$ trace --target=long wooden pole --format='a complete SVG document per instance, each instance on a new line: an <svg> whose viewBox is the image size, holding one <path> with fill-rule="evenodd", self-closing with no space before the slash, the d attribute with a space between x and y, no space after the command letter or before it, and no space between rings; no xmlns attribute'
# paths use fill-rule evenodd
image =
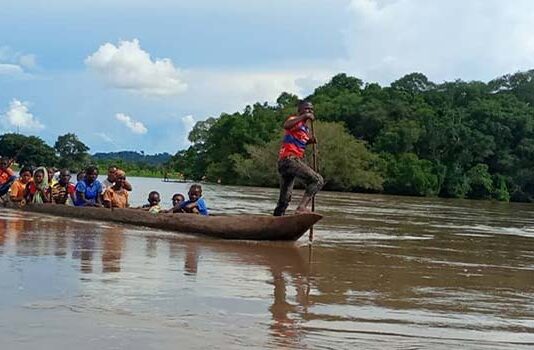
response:
<svg viewBox="0 0 534 350"><path fill-rule="evenodd" d="M317 161L317 146L315 136L314 122L315 121L311 120L311 133L314 140L315 141L312 145L312 167L315 172L319 171L318 170ZM313 226L310 227L309 237L309 241L312 242L313 240L313 236L314 232L313 230ZM313 213L315 210L315 194L312 198L312 206L311 208Z"/></svg>

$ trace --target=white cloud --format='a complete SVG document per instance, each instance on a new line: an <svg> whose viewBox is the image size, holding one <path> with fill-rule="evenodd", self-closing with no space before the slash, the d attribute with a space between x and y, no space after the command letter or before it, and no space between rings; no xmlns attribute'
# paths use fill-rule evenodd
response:
<svg viewBox="0 0 534 350"><path fill-rule="evenodd" d="M116 119L121 122L129 128L133 133L138 134L146 134L148 130L147 129L142 123L134 120L129 116L122 113L117 113L115 116Z"/></svg>
<svg viewBox="0 0 534 350"><path fill-rule="evenodd" d="M103 45L94 53L85 59L85 63L88 67L98 73L110 86L149 96L163 96L179 94L187 89L187 85L182 79L182 74L173 64L171 60L167 58L152 60L149 53L145 51L141 48L137 39L130 41L120 41L117 47L109 42Z"/></svg>
<svg viewBox="0 0 534 350"><path fill-rule="evenodd" d="M23 69L19 66L14 64L8 64L0 63L0 75L17 75L22 74L24 73Z"/></svg>
<svg viewBox="0 0 534 350"><path fill-rule="evenodd" d="M0 46L0 75L21 75L25 74L25 70L29 70L33 69L37 67L36 56L32 54L24 54L20 52L14 50L7 46Z"/></svg>
<svg viewBox="0 0 534 350"><path fill-rule="evenodd" d="M439 1L417 0L351 0L349 10L354 17L346 37L350 60L347 64L353 73L365 79L383 82L391 82L410 72L422 72L437 81L460 78L466 80L476 79L487 80L503 74L533 68L534 61L534 0L516 0L512 2L497 0L457 0Z"/></svg>
<svg viewBox="0 0 534 350"><path fill-rule="evenodd" d="M18 59L19 65L25 68L30 69L36 68L37 64L36 60L36 56L32 54L28 54L24 55L21 55Z"/></svg>
<svg viewBox="0 0 534 350"><path fill-rule="evenodd" d="M23 131L38 131L44 129L44 125L38 120L34 116L29 110L29 106L27 102L22 102L16 99L15 99L10 103L9 108L5 114L1 116L2 124L6 123L7 124Z"/></svg>
<svg viewBox="0 0 534 350"><path fill-rule="evenodd" d="M115 144L113 139L110 136L103 132L98 132L94 134L104 141L110 143Z"/></svg>
<svg viewBox="0 0 534 350"><path fill-rule="evenodd" d="M181 120L184 127L185 137L185 144L190 144L189 139L188 141L188 136L190 132L193 128L196 122L192 115L189 115L182 117Z"/></svg>
<svg viewBox="0 0 534 350"><path fill-rule="evenodd" d="M187 102L189 107L194 108L205 114L227 112L232 112L243 109L246 105L265 101L273 103L282 92L289 92L302 97L312 92L314 88L328 80L336 72L317 68L295 68L284 70L261 70L255 71L233 70L192 70L184 72L187 78L191 83L189 91L179 98L179 101ZM312 81L316 84L312 87Z"/></svg>
<svg viewBox="0 0 534 350"><path fill-rule="evenodd" d="M117 150L121 148L119 146L112 137L108 134L104 132L95 132L94 135L97 136L99 140L104 141L105 145L101 142L97 142L96 144L96 148L107 149L109 150L109 145L113 145L113 149Z"/></svg>

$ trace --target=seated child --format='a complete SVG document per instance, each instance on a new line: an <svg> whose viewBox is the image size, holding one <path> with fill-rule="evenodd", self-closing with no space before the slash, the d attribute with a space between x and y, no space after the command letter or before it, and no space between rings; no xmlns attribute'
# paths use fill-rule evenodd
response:
<svg viewBox="0 0 534 350"><path fill-rule="evenodd" d="M185 200L185 198L183 194L179 193L175 194L174 194L172 198L172 208L167 212L176 213L180 213L184 211L180 208L181 202L182 204Z"/></svg>
<svg viewBox="0 0 534 350"><path fill-rule="evenodd" d="M30 167L26 166L20 169L19 175L19 179L15 181L12 185L10 189L10 198L11 202L21 204L24 199L25 190L27 185L32 179L33 173Z"/></svg>
<svg viewBox="0 0 534 350"><path fill-rule="evenodd" d="M77 173L77 180L75 181L79 182L83 180L85 176L85 171L83 170Z"/></svg>
<svg viewBox="0 0 534 350"><path fill-rule="evenodd" d="M157 214L158 213L162 210L159 204L161 200L160 199L160 194L156 191L151 191L148 196L148 203L142 206L142 209L146 210L151 213L153 214Z"/></svg>
<svg viewBox="0 0 534 350"><path fill-rule="evenodd" d="M48 180L48 170L44 167L40 167L35 170L33 180L27 183L25 191L25 198L27 203L46 203L50 202L50 190Z"/></svg>
<svg viewBox="0 0 534 350"><path fill-rule="evenodd" d="M189 200L181 203L179 207L186 213L192 213L199 214L204 216L208 216L208 211L207 206L202 196L202 189L201 185L195 184L190 187L188 194L189 196Z"/></svg>
<svg viewBox="0 0 534 350"><path fill-rule="evenodd" d="M125 172L121 170L117 170L115 174L115 181L113 186L106 189L103 195L104 206L108 208L129 208L129 203L128 201L129 195L128 191L124 187L124 183L126 180Z"/></svg>
<svg viewBox="0 0 534 350"><path fill-rule="evenodd" d="M52 202L56 204L65 204L74 205L75 199L75 185L70 182L71 176L69 170L65 169L61 169L59 176L59 180L51 188L51 192Z"/></svg>
<svg viewBox="0 0 534 350"><path fill-rule="evenodd" d="M58 181L55 177L56 169L52 167L47 169L48 175L48 179L49 187L51 188L58 183Z"/></svg>

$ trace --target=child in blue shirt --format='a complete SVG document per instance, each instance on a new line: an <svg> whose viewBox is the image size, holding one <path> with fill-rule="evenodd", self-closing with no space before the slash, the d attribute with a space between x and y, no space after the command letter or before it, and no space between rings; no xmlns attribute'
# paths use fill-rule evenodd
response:
<svg viewBox="0 0 534 350"><path fill-rule="evenodd" d="M202 196L202 189L201 185L195 184L190 187L188 194L189 196L189 201L185 201L180 204L180 208L186 213L192 213L199 214L204 216L208 216L208 211L207 206Z"/></svg>

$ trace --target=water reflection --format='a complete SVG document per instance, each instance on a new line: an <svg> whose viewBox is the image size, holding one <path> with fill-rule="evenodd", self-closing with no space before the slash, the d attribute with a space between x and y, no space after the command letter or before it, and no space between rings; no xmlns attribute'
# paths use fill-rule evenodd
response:
<svg viewBox="0 0 534 350"><path fill-rule="evenodd" d="M282 244L267 244L257 245L228 243L212 240L179 240L175 238L146 231L143 236L125 236L125 228L106 224L89 227L84 222L72 222L37 216L30 220L13 211L8 220L0 220L0 237L3 246L9 237L13 243L8 250L0 253L5 256L16 255L28 257L53 256L63 259L69 257L78 267L80 273L79 278L83 286L94 288L96 283L95 274L120 274L127 242L131 240L133 249L129 253L139 252L135 247L139 240L145 240L144 256L132 257L134 264L144 259L154 259L165 258L171 261L181 260L183 276L196 277L202 270L201 254L220 257L221 261L228 260L233 264L242 265L254 271L263 270L271 276L263 282L271 286L271 302L267 309L271 313L270 332L272 339L269 344L284 347L302 346L303 331L301 324L308 310L309 296L305 293L310 290L309 267L305 250L292 245ZM159 245L168 245L168 257L161 256L162 250L158 250ZM99 293L113 293L113 290L101 289ZM97 261L102 262L99 270ZM166 269L163 264L157 268Z"/></svg>
<svg viewBox="0 0 534 350"><path fill-rule="evenodd" d="M275 258L275 260L270 259L269 269L272 276L272 282L274 287L273 296L273 304L269 309L272 315L273 322L271 326L271 333L273 337L273 342L279 346L286 347L301 345L303 337L303 330L300 324L308 310L310 283L308 264L304 259L299 249L294 249L292 252L281 250L275 251L271 251L270 256ZM287 289L293 287L295 291L295 303L288 302L287 297L288 291Z"/></svg>
<svg viewBox="0 0 534 350"><path fill-rule="evenodd" d="M184 271L185 275L196 275L198 271L199 254L199 250L197 244L185 243L185 250Z"/></svg>
<svg viewBox="0 0 534 350"><path fill-rule="evenodd" d="M120 227L111 227L109 230L108 228L102 238L103 239L102 246L102 273L121 272L121 261L124 239L124 229Z"/></svg>

